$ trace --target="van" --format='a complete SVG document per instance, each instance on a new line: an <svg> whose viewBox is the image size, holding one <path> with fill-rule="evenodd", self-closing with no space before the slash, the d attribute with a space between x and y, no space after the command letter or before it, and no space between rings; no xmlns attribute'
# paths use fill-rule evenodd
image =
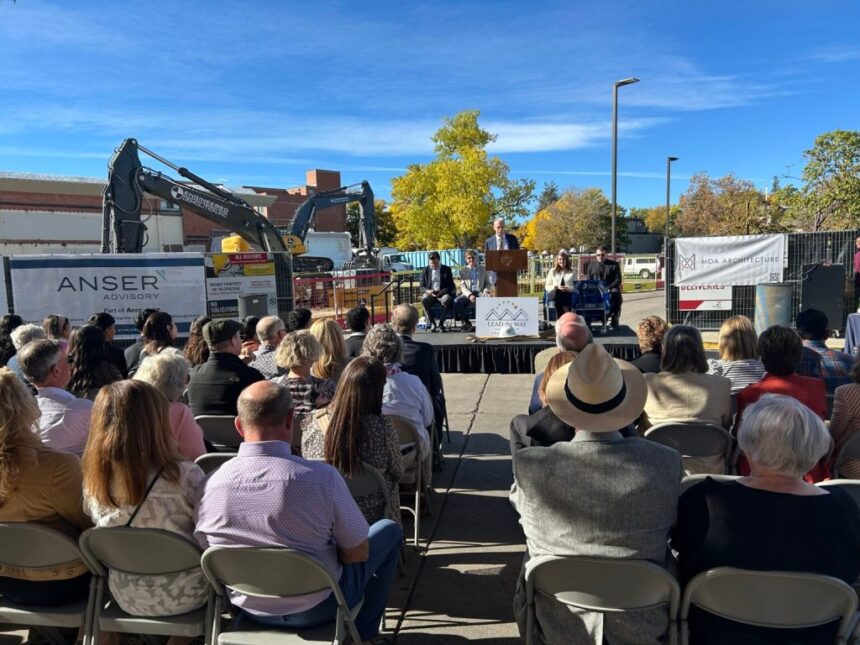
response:
<svg viewBox="0 0 860 645"><path fill-rule="evenodd" d="M652 279L658 274L659 266L659 260L657 256L638 256L624 255L622 267L622 273L624 276L637 277L643 279Z"/></svg>

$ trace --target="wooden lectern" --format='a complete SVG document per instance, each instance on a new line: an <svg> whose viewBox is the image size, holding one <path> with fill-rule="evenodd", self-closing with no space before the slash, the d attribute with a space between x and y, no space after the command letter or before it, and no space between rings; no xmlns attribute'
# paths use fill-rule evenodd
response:
<svg viewBox="0 0 860 645"><path fill-rule="evenodd" d="M495 297L514 297L518 296L517 281L517 272L527 270L528 266L528 252L523 249L515 250L489 250L485 252L487 270L496 272Z"/></svg>

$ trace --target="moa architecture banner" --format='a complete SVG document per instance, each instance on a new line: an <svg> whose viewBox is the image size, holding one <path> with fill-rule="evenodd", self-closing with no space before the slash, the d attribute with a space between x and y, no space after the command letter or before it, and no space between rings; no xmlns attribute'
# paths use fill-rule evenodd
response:
<svg viewBox="0 0 860 645"><path fill-rule="evenodd" d="M181 335L187 335L192 320L206 312L204 257L198 253L150 253L137 255L127 254L53 255L16 256L9 259L13 297L16 310L26 321L39 323L46 314L58 313L68 317L74 327L84 324L96 312L107 312L117 320L117 339L136 339L139 333L132 323L139 310L146 308L158 309L170 313Z"/></svg>
<svg viewBox="0 0 860 645"><path fill-rule="evenodd" d="M676 255L674 281L676 286L711 285L724 285L735 286L782 282L785 259L785 234L768 235L730 236L694 238L679 238L675 240Z"/></svg>
<svg viewBox="0 0 860 645"><path fill-rule="evenodd" d="M498 337L531 336L537 336L539 332L538 299L531 297L479 297L476 301L476 335L480 337Z"/></svg>

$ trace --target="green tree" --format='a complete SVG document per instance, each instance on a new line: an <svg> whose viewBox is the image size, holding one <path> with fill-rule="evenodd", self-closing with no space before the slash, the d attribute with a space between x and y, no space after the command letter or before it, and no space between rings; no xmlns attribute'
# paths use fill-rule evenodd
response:
<svg viewBox="0 0 860 645"><path fill-rule="evenodd" d="M376 223L376 234L375 243L376 247L388 246L394 243L397 233L395 224L390 210L384 200L377 199L373 201ZM359 243L360 209L358 202L351 202L346 206L347 216L347 229L351 236L353 247L357 247Z"/></svg>
<svg viewBox="0 0 860 645"><path fill-rule="evenodd" d="M591 249L600 244L608 244L611 230L611 204L601 190L597 188L567 189L559 199L537 214L535 218L534 250L556 251L560 248L577 248L581 246ZM618 223L623 221L620 217Z"/></svg>
<svg viewBox="0 0 860 645"><path fill-rule="evenodd" d="M509 168L500 158L487 155L486 146L497 138L478 125L479 111L464 111L452 117L446 117L441 128L433 135L436 156L429 164L411 164L405 174L392 180L392 213L397 231L397 244L402 249L416 248L474 247L478 241L490 233L492 220L501 216L513 227L517 220L528 216L528 204L533 198L535 182L528 180L513 180L509 178Z"/></svg>
<svg viewBox="0 0 860 645"><path fill-rule="evenodd" d="M535 213L539 212L545 209L550 205L557 201L561 196L558 185L553 180L545 183L543 188L538 197L538 202Z"/></svg>
<svg viewBox="0 0 860 645"><path fill-rule="evenodd" d="M670 232L674 235L687 236L738 235L783 231L781 218L775 218L763 193L757 189L751 181L739 178L732 174L716 179L711 179L706 172L694 174L691 180L688 189L680 198L680 211L675 221L675 230Z"/></svg>
<svg viewBox="0 0 860 645"><path fill-rule="evenodd" d="M804 152L806 163L802 175L804 182L803 192L807 214L806 229L811 230L852 228L860 225L860 131L834 130L817 137L812 148Z"/></svg>

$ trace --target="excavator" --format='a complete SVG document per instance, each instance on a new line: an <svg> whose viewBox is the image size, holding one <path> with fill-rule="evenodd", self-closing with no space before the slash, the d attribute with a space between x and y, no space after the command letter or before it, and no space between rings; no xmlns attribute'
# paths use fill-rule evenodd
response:
<svg viewBox="0 0 860 645"><path fill-rule="evenodd" d="M146 227L141 218L145 192L188 210L234 233L244 244L228 243L231 247L255 247L268 252L281 252L293 254L293 271L332 271L333 261L329 258L303 256L304 241L316 210L358 200L362 212L360 232L362 246L366 246L368 257L372 257L375 228L373 193L366 181L361 183L361 192L348 192L349 186L318 193L310 197L298 208L285 237L267 218L259 214L242 198L207 181L183 167L177 166L130 138L123 141L113 154L108 167L108 180L103 195L103 229L101 249L102 253L141 253L145 243ZM141 164L139 151L157 160L195 185L181 183Z"/></svg>

